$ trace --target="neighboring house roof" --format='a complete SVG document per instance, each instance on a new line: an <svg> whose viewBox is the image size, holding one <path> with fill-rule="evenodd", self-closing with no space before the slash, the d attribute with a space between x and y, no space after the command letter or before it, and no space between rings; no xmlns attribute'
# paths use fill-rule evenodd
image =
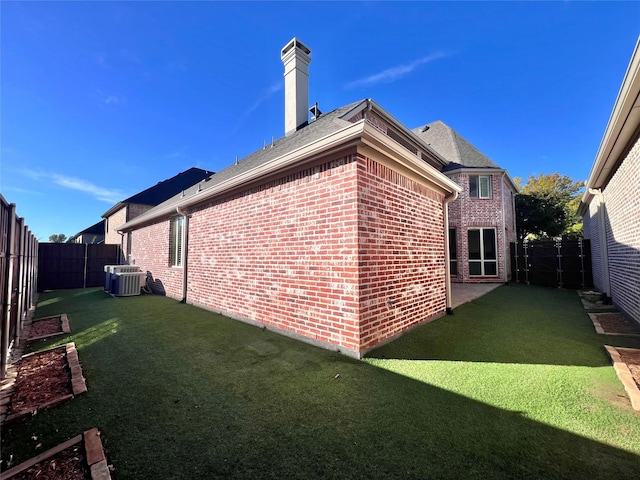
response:
<svg viewBox="0 0 640 480"><path fill-rule="evenodd" d="M193 167L173 177L158 183L124 200L119 202L102 215L102 218L106 218L121 209L127 204L136 204L154 206L159 204L170 198L185 189L214 174L213 172Z"/></svg>
<svg viewBox="0 0 640 480"><path fill-rule="evenodd" d="M467 168L494 168L499 169L500 167L454 130L443 122L439 120L414 129L414 133L444 157L450 163L442 171L448 171L462 167Z"/></svg>
<svg viewBox="0 0 640 480"><path fill-rule="evenodd" d="M105 231L104 222L100 221L95 224L91 226L69 238L68 242L73 242L77 238L83 235L96 235L100 236L100 235L104 236Z"/></svg>
<svg viewBox="0 0 640 480"><path fill-rule="evenodd" d="M584 215L594 194L591 190L596 190L605 188L627 153L630 146L637 141L640 133L640 37L639 37L626 72L602 140L594 161L578 211L579 215Z"/></svg>
<svg viewBox="0 0 640 480"><path fill-rule="evenodd" d="M224 190L241 185L246 185L255 180L293 163L299 159L318 152L314 148L330 148L336 146L350 134L357 135L365 129L349 119L360 113L365 114L372 110L396 129L403 146L408 142L419 146L426 156L416 158L418 163L427 163L436 173L435 181L446 191L459 191L459 187L438 171L448 162L421 139L369 98L342 107L321 115L314 121L300 128L295 132L281 138L206 179L201 181L170 199L121 226L117 230L129 230L152 220L168 214L178 208L198 203Z"/></svg>

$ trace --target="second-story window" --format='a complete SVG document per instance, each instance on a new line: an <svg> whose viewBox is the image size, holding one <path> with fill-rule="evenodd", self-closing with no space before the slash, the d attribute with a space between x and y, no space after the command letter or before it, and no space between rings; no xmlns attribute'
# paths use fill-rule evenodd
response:
<svg viewBox="0 0 640 480"><path fill-rule="evenodd" d="M491 185L491 175L471 175L469 178L469 194L471 198L492 198Z"/></svg>

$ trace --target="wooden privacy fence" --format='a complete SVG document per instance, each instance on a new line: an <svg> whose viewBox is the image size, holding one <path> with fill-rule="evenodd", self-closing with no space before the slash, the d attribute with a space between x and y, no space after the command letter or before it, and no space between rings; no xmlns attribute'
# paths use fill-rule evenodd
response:
<svg viewBox="0 0 640 480"><path fill-rule="evenodd" d="M576 289L581 288L589 288L593 287L590 240L586 239L576 240L536 241L510 244L512 278L514 282L525 283L550 287Z"/></svg>
<svg viewBox="0 0 640 480"><path fill-rule="evenodd" d="M105 275L104 270L105 265L117 265L121 263L121 254L120 245L114 244L84 244L62 243L40 243L38 259L38 291L59 289L82 288L104 286Z"/></svg>
<svg viewBox="0 0 640 480"><path fill-rule="evenodd" d="M9 353L12 345L19 345L22 323L30 309L35 306L36 298L38 244L37 240L25 224L24 218L16 217L16 204L9 204L0 193L0 318L2 323L1 336L1 344L0 379L5 377Z"/></svg>

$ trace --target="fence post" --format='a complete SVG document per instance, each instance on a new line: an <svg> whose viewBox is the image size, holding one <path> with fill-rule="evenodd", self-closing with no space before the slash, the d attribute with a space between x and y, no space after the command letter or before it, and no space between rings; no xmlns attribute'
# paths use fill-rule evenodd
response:
<svg viewBox="0 0 640 480"><path fill-rule="evenodd" d="M524 255L525 277L525 282L526 284L530 284L529 279L529 268L528 257L529 259L528 250L528 241L524 239L523 244Z"/></svg>
<svg viewBox="0 0 640 480"><path fill-rule="evenodd" d="M562 288L563 286L562 273L562 259L561 246L561 242L560 240L556 240L555 246L557 250L557 261L558 283L558 287L556 288Z"/></svg>
<svg viewBox="0 0 640 480"><path fill-rule="evenodd" d="M7 242L6 263L5 272L1 273L5 275L4 312L1 345L0 374L0 378L4 378L6 374L10 341L9 339L11 326L12 302L11 302L13 286L13 271L15 259L15 246L16 208L16 204L10 204L7 230Z"/></svg>
<svg viewBox="0 0 640 480"><path fill-rule="evenodd" d="M582 237L578 239L578 244L580 252L581 270L581 277L582 281L581 285L584 290L586 288L585 283L585 278L584 257L584 253Z"/></svg>
<svg viewBox="0 0 640 480"><path fill-rule="evenodd" d="M88 252L88 245L86 242L84 245L84 260L83 281L83 288L86 288L87 284L87 272Z"/></svg>

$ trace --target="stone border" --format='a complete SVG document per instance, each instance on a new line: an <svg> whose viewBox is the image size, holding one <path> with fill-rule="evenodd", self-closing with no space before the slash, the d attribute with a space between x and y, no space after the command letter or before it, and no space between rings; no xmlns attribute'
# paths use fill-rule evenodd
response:
<svg viewBox="0 0 640 480"><path fill-rule="evenodd" d="M110 480L111 478L103 448L99 430L97 428L93 428L39 455L2 473L2 478L7 480L42 461L47 459L57 454L66 449L82 443L85 450L85 460L90 470L91 480Z"/></svg>
<svg viewBox="0 0 640 480"><path fill-rule="evenodd" d="M22 359L45 352L61 348L65 348L66 356L71 375L71 380L72 394L67 394L54 399L39 406L35 409L29 409L16 412L5 417L8 405L10 401L10 397L14 390L14 385L17 378L17 370L18 364L14 364L11 374L11 379L9 375L2 381L2 385L0 393L0 422L4 425L20 419L36 411L51 407L68 400L78 395L87 391L86 381L83 375L78 356L77 350L74 342L70 342L65 345L53 347L45 350L24 355Z"/></svg>
<svg viewBox="0 0 640 480"><path fill-rule="evenodd" d="M605 332L600 322L597 318L598 315L620 315L620 312L599 312L597 313L588 313L589 317L591 320L595 329L596 333L604 335L619 336L636 337L640 337L640 334L630 333L621 333Z"/></svg>
<svg viewBox="0 0 640 480"><path fill-rule="evenodd" d="M613 367L619 380L621 381L630 399L632 408L637 411L640 411L640 391L626 363L622 362L621 357L618 351L623 350L638 351L637 349L633 349L620 347L616 347L605 345L605 347L613 363Z"/></svg>
<svg viewBox="0 0 640 480"><path fill-rule="evenodd" d="M61 321L62 332L58 332L46 335L26 339L27 342L30 342L38 340L44 339L63 334L67 334L71 333L71 330L67 314L61 314L48 317L44 317L32 320L31 324L35 323L42 320L46 320L59 317Z"/></svg>

